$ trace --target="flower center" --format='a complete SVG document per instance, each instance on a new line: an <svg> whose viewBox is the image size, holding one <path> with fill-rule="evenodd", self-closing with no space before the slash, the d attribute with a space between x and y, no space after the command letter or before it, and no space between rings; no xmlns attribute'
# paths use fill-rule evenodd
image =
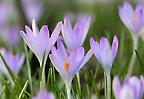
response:
<svg viewBox="0 0 144 99"><path fill-rule="evenodd" d="M65 59L64 61L64 65L63 65L65 70L68 71L69 65Z"/></svg>

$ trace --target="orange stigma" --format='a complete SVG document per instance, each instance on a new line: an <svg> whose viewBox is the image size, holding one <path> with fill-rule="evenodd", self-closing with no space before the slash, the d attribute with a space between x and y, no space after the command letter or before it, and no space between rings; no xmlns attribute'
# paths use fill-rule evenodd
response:
<svg viewBox="0 0 144 99"><path fill-rule="evenodd" d="M65 59L64 61L64 65L63 65L65 70L68 71L69 65L66 61Z"/></svg>

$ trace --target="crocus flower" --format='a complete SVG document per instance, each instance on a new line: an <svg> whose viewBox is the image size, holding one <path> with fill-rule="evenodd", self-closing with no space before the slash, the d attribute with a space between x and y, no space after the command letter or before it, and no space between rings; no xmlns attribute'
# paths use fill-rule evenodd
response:
<svg viewBox="0 0 144 99"><path fill-rule="evenodd" d="M17 75L20 70L22 65L24 62L25 57L24 54L20 55L18 53L15 55L11 54L13 53L8 52L3 48L1 49L0 50L0 51L6 62L15 76ZM2 61L0 57L0 71L5 74L5 75L9 77L9 75L7 70L5 66L4 65L3 61Z"/></svg>
<svg viewBox="0 0 144 99"><path fill-rule="evenodd" d="M100 39L100 43L99 43L92 38L90 40L90 44L92 49L94 49L94 54L96 58L101 64L103 67L105 71L110 71L111 69L111 67L113 63L113 61L116 55L118 47L118 40L116 36L115 35L112 43L112 45L111 49L107 38L103 37Z"/></svg>
<svg viewBox="0 0 144 99"><path fill-rule="evenodd" d="M122 5L124 6L120 6L119 9L119 14L121 19L126 26L129 30L131 32L135 34L135 36L138 36L140 32L144 26L144 8L141 3L137 4L137 5L134 11L132 7L127 1Z"/></svg>
<svg viewBox="0 0 144 99"><path fill-rule="evenodd" d="M114 95L116 99L142 99L143 94L144 90L144 85L143 81L144 83L144 78L142 77L139 78L134 76L132 77L126 76L122 84L120 82L118 77L114 77L113 82L113 89Z"/></svg>
<svg viewBox="0 0 144 99"><path fill-rule="evenodd" d="M58 39L57 46L57 50L54 46L52 49L52 53L48 56L50 56L50 59L52 63L56 69L60 74L66 83L71 83L72 80L75 74L87 63L91 56L92 56L93 52L92 50L89 50L85 56L84 55L84 48L82 47L80 47L76 49L72 50L71 54L70 52L69 54L66 48L65 50L65 48L61 41L59 40Z"/></svg>
<svg viewBox="0 0 144 99"><path fill-rule="evenodd" d="M43 7L42 2L41 0L22 0L22 6L25 14L28 20L31 21L33 19L39 20L42 15L43 11Z"/></svg>
<svg viewBox="0 0 144 99"><path fill-rule="evenodd" d="M42 89L37 93L38 94L31 99L55 99L54 95L51 93L46 92L46 90Z"/></svg>
<svg viewBox="0 0 144 99"><path fill-rule="evenodd" d="M5 43L9 46L8 47L18 46L18 45L20 42L20 38L19 29L15 27L9 27L11 28L6 27L8 28L2 28L4 29L0 31L0 34L1 38L4 42Z"/></svg>
<svg viewBox="0 0 144 99"><path fill-rule="evenodd" d="M90 17L83 17L79 20L77 21L73 29L72 28L69 17L67 15L64 19L64 23L62 29L62 34L66 45L69 51L73 50L71 49L77 49L75 48L81 47L87 35L90 23Z"/></svg>
<svg viewBox="0 0 144 99"><path fill-rule="evenodd" d="M47 58L49 51L50 53L51 48L55 43L56 42L59 35L61 29L61 25L62 23L60 22L58 23L53 32L51 36L52 37L49 37L49 33L48 26L46 25L43 26L40 31L39 31L35 22L35 20L33 20L32 25L32 30L27 26L25 26L26 33L22 31L21 30L21 35L26 43L36 56L38 59L41 65L42 61L43 55L45 50L46 52L46 56ZM46 57L45 60L46 62Z"/></svg>

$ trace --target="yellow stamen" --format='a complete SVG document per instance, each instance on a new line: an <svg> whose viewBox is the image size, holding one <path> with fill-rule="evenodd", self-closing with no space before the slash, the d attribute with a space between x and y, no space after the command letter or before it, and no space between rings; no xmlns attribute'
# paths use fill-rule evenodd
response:
<svg viewBox="0 0 144 99"><path fill-rule="evenodd" d="M63 65L65 70L68 71L69 65L65 59L64 61L64 65Z"/></svg>

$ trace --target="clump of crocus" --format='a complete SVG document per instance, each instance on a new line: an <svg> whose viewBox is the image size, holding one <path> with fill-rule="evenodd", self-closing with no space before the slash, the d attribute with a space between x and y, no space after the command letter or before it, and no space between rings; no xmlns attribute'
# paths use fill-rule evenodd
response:
<svg viewBox="0 0 144 99"><path fill-rule="evenodd" d="M66 48L65 50L65 48L63 44L60 40L58 40L57 45L57 49L54 47L53 46L52 53L48 56L50 56L50 59L52 63L58 72L59 72L63 79L66 85L67 90L68 98L69 99L71 98L70 93L70 89L72 80L75 75L86 63L90 58L92 56L93 52L92 50L89 50L85 56L84 55L85 51L84 53L84 48L82 47L76 48L78 49L73 49L69 54Z"/></svg>
<svg viewBox="0 0 144 99"><path fill-rule="evenodd" d="M52 93L48 93L45 89L42 89L37 93L38 94L31 99L55 99L54 95Z"/></svg>
<svg viewBox="0 0 144 99"><path fill-rule="evenodd" d="M116 99L142 99L143 94L144 90L144 78L141 76L140 78L133 76L132 77L126 76L122 84L121 84L119 79L116 75L116 77L114 77L113 82L113 89L114 95Z"/></svg>
<svg viewBox="0 0 144 99"><path fill-rule="evenodd" d="M32 25L32 30L29 28L31 27L25 26L26 33L22 31L21 30L21 35L23 38L25 42L33 52L35 54L39 61L40 65L42 64L42 60L44 53L44 51L46 51L46 55L45 55L46 57L44 63L46 62L46 59L52 47L55 43L56 42L60 32L62 23L60 22L58 23L53 32L51 35L51 37L49 37L49 30L47 25L44 25L40 30L40 32L35 22L35 20L33 20Z"/></svg>
<svg viewBox="0 0 144 99"><path fill-rule="evenodd" d="M119 9L119 14L121 19L125 25L129 30L131 33L133 38L133 55L129 64L128 74L131 74L133 69L136 58L136 53L135 55L134 51L138 49L137 48L138 43L137 45L138 41L138 38L141 33L143 33L144 29L144 7L143 5L139 3L137 4L135 9L133 10L132 6L126 1L123 5L124 6L120 6Z"/></svg>
<svg viewBox="0 0 144 99"><path fill-rule="evenodd" d="M64 40L65 43L69 51L73 50L71 49L77 49L75 48L81 47L87 35L90 23L90 16L87 16L83 17L77 21L73 29L72 28L70 20L68 16L67 15L64 19L64 23L62 29L62 33Z"/></svg>
<svg viewBox="0 0 144 99"><path fill-rule="evenodd" d="M106 91L110 93L106 94L109 95L108 98L109 99L110 99L111 90L110 92L111 86L110 73L112 65L118 49L118 40L116 36L115 35L112 43L112 45L111 49L107 38L103 37L100 39L100 43L99 43L92 38L90 40L91 49L95 50L94 51L94 54L96 58L101 64L104 70L107 80L108 81L104 81L107 82L108 85L107 86L108 90Z"/></svg>
<svg viewBox="0 0 144 99"><path fill-rule="evenodd" d="M1 49L0 50L0 51L6 62L11 70L15 76L17 75L20 70L22 65L24 62L25 57L24 54L20 55L18 53L15 55L11 54L13 53L8 52L3 48ZM0 71L6 75L8 78L9 76L9 74L1 58L0 59Z"/></svg>

